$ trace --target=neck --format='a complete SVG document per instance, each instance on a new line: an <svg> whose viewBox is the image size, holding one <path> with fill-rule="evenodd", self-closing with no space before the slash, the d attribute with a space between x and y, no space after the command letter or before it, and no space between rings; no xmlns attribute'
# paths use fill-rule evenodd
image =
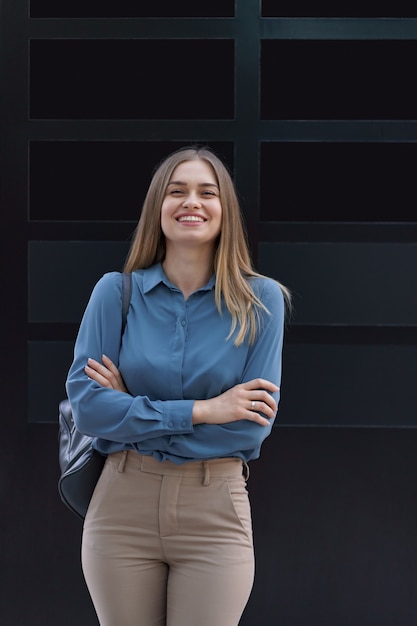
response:
<svg viewBox="0 0 417 626"><path fill-rule="evenodd" d="M162 265L165 273L170 282L179 288L183 292L185 300L192 293L205 285L213 274L213 255L211 251L209 256L205 256L200 249L198 252L193 254L193 250L183 250L178 253L168 251Z"/></svg>

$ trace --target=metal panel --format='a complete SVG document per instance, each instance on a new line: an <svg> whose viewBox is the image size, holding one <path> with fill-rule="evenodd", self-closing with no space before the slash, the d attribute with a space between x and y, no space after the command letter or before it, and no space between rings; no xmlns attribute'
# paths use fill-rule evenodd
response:
<svg viewBox="0 0 417 626"><path fill-rule="evenodd" d="M56 423L58 416L58 406L60 401L66 397L65 384L67 374L73 358L73 342L67 341L29 341L28 346L28 421L38 423Z"/></svg>
<svg viewBox="0 0 417 626"><path fill-rule="evenodd" d="M336 343L332 345L308 344L287 344L284 351L282 395L277 421L277 425L316 426L368 426L416 427L417 388L414 381L417 368L417 345L370 344L362 345L353 343L349 345Z"/></svg>
<svg viewBox="0 0 417 626"><path fill-rule="evenodd" d="M124 242L36 242L29 243L29 322L47 322L51 323L62 322L79 322L81 318L94 284L105 272L114 271L121 271L128 251L128 243Z"/></svg>
<svg viewBox="0 0 417 626"><path fill-rule="evenodd" d="M44 40L37 39L30 42L30 118L36 119L226 119L234 117L234 41L225 39L100 39L66 39ZM172 86L183 80L185 68L187 77L182 98ZM198 72L190 71L189 64L191 57L198 66ZM213 77L213 58L222 58Z"/></svg>
<svg viewBox="0 0 417 626"><path fill-rule="evenodd" d="M317 18L321 17L342 18L362 18L391 18L395 17L400 18L411 18L417 16L416 8L408 3L401 0L395 3L383 3L376 5L372 2L368 0L360 2L342 2L334 3L327 0L320 0L313 4L308 0L302 0L294 5L292 2L278 2L275 0L261 0L261 11L263 17Z"/></svg>
<svg viewBox="0 0 417 626"><path fill-rule="evenodd" d="M260 208L262 221L323 223L322 222L351 222L392 223L414 221L416 217L414 197L415 179L414 173L417 156L417 142L368 142L308 141L281 142L268 141L261 144L261 169Z"/></svg>
<svg viewBox="0 0 417 626"><path fill-rule="evenodd" d="M271 243L260 243L259 250L259 263L262 272L279 280L293 291L295 310L293 323L297 325L356 325L417 326L417 244L413 243L301 243Z"/></svg>
<svg viewBox="0 0 417 626"><path fill-rule="evenodd" d="M154 0L150 3L138 2L134 0L119 0L115 3L101 2L94 0L62 0L58 3L53 0L30 0L30 14L32 18L72 18L76 17L97 18L101 17L108 18L132 18L137 17L142 18L151 17L155 18L168 17L178 18L183 17L232 17L234 13L234 0L211 0L205 3L198 3L188 0L178 0L174 3L170 0Z"/></svg>
<svg viewBox="0 0 417 626"><path fill-rule="evenodd" d="M417 40L348 40L276 40L262 41L261 72L261 119L307 119L314 120L341 119L345 120L356 119L368 120L383 119L415 119L417 106L417 94L409 78L413 71L417 55Z"/></svg>

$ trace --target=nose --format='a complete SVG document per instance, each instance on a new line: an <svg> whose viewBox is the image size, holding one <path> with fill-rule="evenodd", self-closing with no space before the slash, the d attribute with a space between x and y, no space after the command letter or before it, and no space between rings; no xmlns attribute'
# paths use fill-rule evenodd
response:
<svg viewBox="0 0 417 626"><path fill-rule="evenodd" d="M200 200L198 196L195 192L190 192L184 199L183 203L184 208L200 208L201 204Z"/></svg>

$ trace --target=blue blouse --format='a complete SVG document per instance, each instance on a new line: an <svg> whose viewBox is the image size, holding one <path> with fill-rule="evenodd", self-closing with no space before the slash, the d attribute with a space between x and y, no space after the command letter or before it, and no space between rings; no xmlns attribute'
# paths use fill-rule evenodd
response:
<svg viewBox="0 0 417 626"><path fill-rule="evenodd" d="M168 459L178 464L188 461L225 457L238 457L246 461L259 457L261 444L271 431L273 419L267 427L245 420L220 425L192 424L192 410L195 399L211 399L239 383L260 377L280 385L284 314L284 302L282 292L277 282L269 278L252 278L251 282L256 293L270 312L260 311L260 325L255 343L250 346L246 339L238 348L234 344L234 335L227 341L232 319L226 308L219 315L214 298L215 277L185 300L181 291L168 280L160 263L149 268L134 271L132 275L132 295L120 352L119 347L122 317L121 308L122 275L118 272L107 273L97 282L85 311L75 344L74 359L69 371L66 386L78 430L95 438L94 447L104 454L126 449L133 449L162 461ZM129 393L105 388L87 377L84 371L88 356L100 361L104 353L119 367ZM274 396L278 403L279 391Z"/></svg>

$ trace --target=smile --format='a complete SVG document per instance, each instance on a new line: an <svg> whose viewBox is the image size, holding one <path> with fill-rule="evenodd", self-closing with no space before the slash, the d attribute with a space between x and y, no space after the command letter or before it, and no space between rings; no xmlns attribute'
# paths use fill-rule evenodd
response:
<svg viewBox="0 0 417 626"><path fill-rule="evenodd" d="M177 221L180 222L203 222L206 220L200 216L194 216L189 215L191 216L183 216L179 217Z"/></svg>

